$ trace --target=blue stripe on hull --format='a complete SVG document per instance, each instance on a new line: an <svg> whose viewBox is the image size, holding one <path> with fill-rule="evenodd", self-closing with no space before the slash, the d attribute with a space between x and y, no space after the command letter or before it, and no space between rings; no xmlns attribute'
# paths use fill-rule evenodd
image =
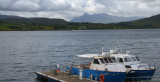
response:
<svg viewBox="0 0 160 82"><path fill-rule="evenodd" d="M89 79L92 74L93 80L98 80L99 82L99 76L102 74L104 74L105 78L105 82L123 82L126 76L126 73L124 72L114 72L100 71L87 69L83 70L83 75L82 73L83 77L85 77ZM72 73L76 75L79 75L79 69L78 68L72 67Z"/></svg>
<svg viewBox="0 0 160 82"><path fill-rule="evenodd" d="M152 77L155 71L155 70L132 70L127 74L127 77L128 79L125 80L151 80L151 77ZM135 77L133 78L133 77ZM130 78L130 79L129 78Z"/></svg>

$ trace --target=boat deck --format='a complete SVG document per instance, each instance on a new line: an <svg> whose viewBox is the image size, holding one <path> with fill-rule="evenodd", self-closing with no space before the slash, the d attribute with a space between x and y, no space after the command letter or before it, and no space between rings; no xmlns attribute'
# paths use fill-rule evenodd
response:
<svg viewBox="0 0 160 82"><path fill-rule="evenodd" d="M55 75L49 71L45 71L41 72L35 72L37 75L37 79L43 82L91 82L91 80L89 79L84 78L80 79L79 76L75 75L72 75L68 73L64 72L59 72Z"/></svg>

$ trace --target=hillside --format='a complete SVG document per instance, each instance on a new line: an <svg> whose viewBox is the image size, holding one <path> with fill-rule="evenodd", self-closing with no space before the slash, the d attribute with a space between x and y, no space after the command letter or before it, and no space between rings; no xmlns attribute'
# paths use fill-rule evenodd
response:
<svg viewBox="0 0 160 82"><path fill-rule="evenodd" d="M84 22L99 23L105 23L103 24L110 23L116 23L120 22L129 21L140 19L140 17L124 17L114 16L102 13L103 14L95 14L89 15L91 14L85 14L79 17L77 17L73 18L70 22Z"/></svg>
<svg viewBox="0 0 160 82"><path fill-rule="evenodd" d="M0 21L1 21L12 24L31 24L35 23L33 24L46 25L50 25L59 24L57 25L61 24L59 25L64 25L68 22L62 19L56 19L42 18L26 18L22 17L14 16L0 15Z"/></svg>
<svg viewBox="0 0 160 82"><path fill-rule="evenodd" d="M15 16L1 15L0 16L0 30L53 30L57 28L62 29L66 26L68 22L62 19L57 19L41 18L27 18Z"/></svg>
<svg viewBox="0 0 160 82"><path fill-rule="evenodd" d="M124 22L118 23L115 25L120 26L125 26L129 27L142 28L160 28L160 14L158 15L153 16L146 18L137 20L128 22Z"/></svg>
<svg viewBox="0 0 160 82"><path fill-rule="evenodd" d="M12 18L24 18L22 17L9 15L1 15L0 13L0 19L3 20L1 19Z"/></svg>
<svg viewBox="0 0 160 82"><path fill-rule="evenodd" d="M131 25L140 26L149 26L156 27L160 27L160 14L158 15L157 15L146 18L134 21L131 22Z"/></svg>

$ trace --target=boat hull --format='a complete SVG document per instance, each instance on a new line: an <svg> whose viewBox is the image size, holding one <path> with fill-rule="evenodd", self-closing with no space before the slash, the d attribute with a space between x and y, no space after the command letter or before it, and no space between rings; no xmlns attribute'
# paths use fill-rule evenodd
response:
<svg viewBox="0 0 160 82"><path fill-rule="evenodd" d="M82 69L82 76L89 79L92 78L94 80L100 81L98 80L100 80L99 77L102 73L103 74L105 78L105 82L124 82L126 76L126 72L115 72L101 71L94 70L88 69ZM80 69L73 67L72 68L72 74L79 75L79 71Z"/></svg>
<svg viewBox="0 0 160 82"><path fill-rule="evenodd" d="M153 70L131 70L127 75L126 79L124 80L129 81L127 80L131 81L136 80L134 81L138 80L136 81L147 80L151 80L153 75L155 71L155 69Z"/></svg>

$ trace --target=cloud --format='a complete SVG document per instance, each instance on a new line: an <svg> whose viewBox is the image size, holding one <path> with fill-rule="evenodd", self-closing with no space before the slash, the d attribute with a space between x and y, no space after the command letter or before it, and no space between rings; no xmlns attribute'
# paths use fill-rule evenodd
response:
<svg viewBox="0 0 160 82"><path fill-rule="evenodd" d="M104 13L112 15L121 16L149 16L153 15L158 14L160 13L160 0L0 0L0 13L2 14L15 15L29 17L46 17L50 18L51 17L62 18L68 20L69 20L77 16L79 16L85 13L93 14L96 13Z"/></svg>
<svg viewBox="0 0 160 82"><path fill-rule="evenodd" d="M114 2L115 7L110 8L111 10L112 11L108 11L113 15L124 16L137 16L146 17L151 16L157 14L159 14L160 12L160 11L157 10L160 10L160 1L158 0L114 0L115 4Z"/></svg>
<svg viewBox="0 0 160 82"><path fill-rule="evenodd" d="M29 1L25 0L27 1L21 0L14 2L9 9L15 11L36 11L40 9L40 5L39 5L36 3Z"/></svg>
<svg viewBox="0 0 160 82"><path fill-rule="evenodd" d="M69 9L70 7L70 5L69 5L67 0L42 0L40 4L41 5L41 9L39 10L46 11L64 11Z"/></svg>

